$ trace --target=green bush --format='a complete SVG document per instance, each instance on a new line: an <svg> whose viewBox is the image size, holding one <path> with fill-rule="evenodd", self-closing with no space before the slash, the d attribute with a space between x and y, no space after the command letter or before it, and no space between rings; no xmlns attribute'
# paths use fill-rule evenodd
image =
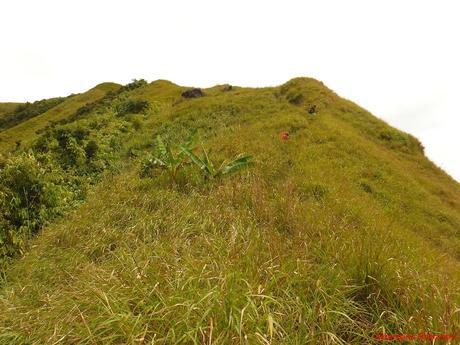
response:
<svg viewBox="0 0 460 345"><path fill-rule="evenodd" d="M95 158L99 150L99 146L95 140L90 140L87 144L85 148L86 157L89 159L91 159Z"/></svg>
<svg viewBox="0 0 460 345"><path fill-rule="evenodd" d="M52 139L48 132L47 133L39 137L36 141L32 146L33 151L37 153L45 153L49 151L50 145Z"/></svg>
<svg viewBox="0 0 460 345"><path fill-rule="evenodd" d="M74 136L75 133L67 129L58 129L55 135L58 145L57 151L59 155L59 163L66 168L74 167L78 167L83 165L86 159L86 153L80 145L78 141L79 136L75 137Z"/></svg>
<svg viewBox="0 0 460 345"><path fill-rule="evenodd" d="M116 108L116 111L118 116L122 116L126 114L136 114L141 113L148 109L150 104L146 101L142 100L129 100L119 104Z"/></svg>
<svg viewBox="0 0 460 345"><path fill-rule="evenodd" d="M130 91L140 87L144 86L148 84L146 80L142 79L136 80L138 79L133 79L132 82L125 85L122 88L123 91Z"/></svg>
<svg viewBox="0 0 460 345"><path fill-rule="evenodd" d="M5 166L0 171L0 259L5 256L9 256L22 249L25 238L32 234L36 233L41 226L48 220L60 213L60 205L65 196L64 192L52 178L47 170L30 154L23 154L7 161Z"/></svg>
<svg viewBox="0 0 460 345"><path fill-rule="evenodd" d="M301 93L295 92L289 92L286 97L289 102L290 103L296 105L300 105L304 99L304 97Z"/></svg>

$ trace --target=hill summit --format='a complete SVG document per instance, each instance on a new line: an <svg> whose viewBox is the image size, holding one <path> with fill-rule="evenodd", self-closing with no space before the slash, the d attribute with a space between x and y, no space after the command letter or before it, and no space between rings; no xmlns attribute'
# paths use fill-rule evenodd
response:
<svg viewBox="0 0 460 345"><path fill-rule="evenodd" d="M278 87L252 88L222 85L196 91L161 79L150 83L138 79L124 86L106 82L82 94L25 104L0 103L0 344L381 344L382 335L438 334L453 340L460 325L460 185L425 157L422 144L413 136L395 129L352 102L342 98L320 82L310 78L295 78Z"/></svg>

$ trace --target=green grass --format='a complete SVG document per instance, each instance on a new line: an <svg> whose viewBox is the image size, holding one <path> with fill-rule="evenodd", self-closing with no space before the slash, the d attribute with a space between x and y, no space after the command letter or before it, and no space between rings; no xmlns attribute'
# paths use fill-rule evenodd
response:
<svg viewBox="0 0 460 345"><path fill-rule="evenodd" d="M138 129L124 136L120 169L103 175L100 182L90 189L86 201L46 227L30 243L26 253L12 261L6 271L0 291L0 344L378 344L376 333L408 333L429 332L457 334L460 323L460 185L428 160L416 139L385 124L350 101L344 100L313 79L297 78L277 88L236 88L224 93L221 86L205 90L206 97L184 101L179 94L185 89L163 80L135 89L121 98L149 101L150 109L145 115L137 115ZM235 175L207 183L193 169L184 168L173 185L165 172L146 178L139 177L140 164L152 149L158 133L170 144L181 143L195 127L204 146L218 162L244 151L254 157L254 166ZM278 136L283 130L291 134L286 142ZM317 114L308 114L310 106L317 105ZM114 122L115 116L90 114L86 117L106 116Z"/></svg>

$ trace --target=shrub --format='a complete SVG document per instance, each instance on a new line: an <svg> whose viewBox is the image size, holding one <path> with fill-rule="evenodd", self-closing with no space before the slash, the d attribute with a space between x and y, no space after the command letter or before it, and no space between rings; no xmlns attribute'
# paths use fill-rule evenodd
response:
<svg viewBox="0 0 460 345"><path fill-rule="evenodd" d="M71 131L67 129L58 129L55 135L58 142L59 161L63 166L67 168L72 167L76 167L80 166L84 163L86 156L85 151L81 147L78 142L73 136Z"/></svg>
<svg viewBox="0 0 460 345"><path fill-rule="evenodd" d="M43 153L48 152L51 140L49 133L47 134L41 135L35 142L32 147L33 151L39 153Z"/></svg>
<svg viewBox="0 0 460 345"><path fill-rule="evenodd" d="M122 116L126 114L137 114L145 111L149 108L149 104L147 101L141 100L129 100L119 104L116 108L116 111L118 116Z"/></svg>
<svg viewBox="0 0 460 345"><path fill-rule="evenodd" d="M301 93L295 92L289 92L286 97L289 103L296 105L300 105L304 99L304 97Z"/></svg>
<svg viewBox="0 0 460 345"><path fill-rule="evenodd" d="M133 79L132 82L125 85L122 88L123 91L130 91L140 87L144 86L148 84L146 80L142 79Z"/></svg>
<svg viewBox="0 0 460 345"><path fill-rule="evenodd" d="M87 129L80 127L78 127L71 131L72 138L73 136L77 141L79 144L89 135L89 131Z"/></svg>
<svg viewBox="0 0 460 345"><path fill-rule="evenodd" d="M83 106L77 109L77 111L75 113L75 117L79 117L89 113L94 107L93 106L94 103L88 103Z"/></svg>
<svg viewBox="0 0 460 345"><path fill-rule="evenodd" d="M90 140L87 144L85 148L86 157L91 160L92 159L96 157L98 150L99 152L99 147L96 141L94 140Z"/></svg>
<svg viewBox="0 0 460 345"><path fill-rule="evenodd" d="M4 256L9 256L22 249L25 238L31 234L36 233L41 226L48 220L52 218L60 212L60 202L64 196L63 190L53 182L45 170L33 155L29 155L23 154L8 161L0 171L0 258Z"/></svg>

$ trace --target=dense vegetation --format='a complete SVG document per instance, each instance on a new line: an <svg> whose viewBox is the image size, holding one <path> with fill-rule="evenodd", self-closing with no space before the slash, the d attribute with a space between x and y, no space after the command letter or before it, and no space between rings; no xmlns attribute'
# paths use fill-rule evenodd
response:
<svg viewBox="0 0 460 345"><path fill-rule="evenodd" d="M456 333L460 324L460 185L426 159L420 141L387 125L353 103L341 98L314 79L296 78L279 87L258 89L218 86L205 90L203 98L184 99L184 88L162 80L148 84L142 80L123 86L107 85L71 102L65 102L43 114L48 122L41 126L34 117L10 128L3 138L3 157L0 163L0 254L3 262L0 292L0 344L259 344L377 344L376 333ZM16 149L13 141L21 129L35 128L31 139Z"/></svg>
<svg viewBox="0 0 460 345"><path fill-rule="evenodd" d="M100 99L77 109L75 113L47 127L31 145L22 151L0 161L0 266L10 257L17 253L23 253L28 238L36 233L46 223L84 199L88 186L98 181L98 176L105 171L115 169L120 159L121 140L134 130L135 126L129 119L124 120L117 117L119 106L125 104L123 97L126 90L134 88L129 84L116 93L110 92ZM90 118L82 116L92 112L98 115ZM51 100L45 108L50 109L48 105L55 102ZM83 112L88 107L90 111ZM29 119L25 117L20 122ZM42 107L44 102L39 101Z"/></svg>

